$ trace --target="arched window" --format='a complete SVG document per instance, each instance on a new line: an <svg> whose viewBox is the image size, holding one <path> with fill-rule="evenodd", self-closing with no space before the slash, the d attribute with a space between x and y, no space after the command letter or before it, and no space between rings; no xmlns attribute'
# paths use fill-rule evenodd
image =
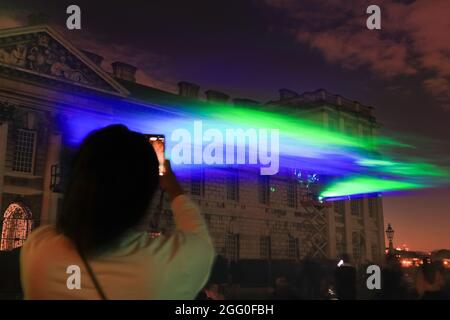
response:
<svg viewBox="0 0 450 320"><path fill-rule="evenodd" d="M30 209L26 206L20 203L11 203L6 210L3 217L3 223L0 247L2 251L15 249L23 245L24 242L31 231L32 227L32 214Z"/></svg>

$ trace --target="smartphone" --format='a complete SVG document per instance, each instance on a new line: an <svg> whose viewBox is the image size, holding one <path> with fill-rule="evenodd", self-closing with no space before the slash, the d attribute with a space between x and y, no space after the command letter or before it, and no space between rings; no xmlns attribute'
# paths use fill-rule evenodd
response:
<svg viewBox="0 0 450 320"><path fill-rule="evenodd" d="M145 135L148 141L153 147L156 153L158 159L159 165L159 174L160 176L164 175L165 171L165 165L164 167L165 157L164 153L165 151L165 137L164 135L156 134L147 134Z"/></svg>

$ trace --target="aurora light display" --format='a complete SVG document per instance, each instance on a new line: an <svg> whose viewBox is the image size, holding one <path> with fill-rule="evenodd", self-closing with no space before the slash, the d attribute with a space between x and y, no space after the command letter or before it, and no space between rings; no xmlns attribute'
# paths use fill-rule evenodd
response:
<svg viewBox="0 0 450 320"><path fill-rule="evenodd" d="M174 161L174 165L181 174L186 168L190 171L203 166L217 166L238 165L241 170L254 167L263 168L271 167L277 161L277 169L264 174L296 175L301 183L313 175L321 187L318 197L331 200L351 196L387 193L405 190L434 187L448 184L450 180L450 170L431 163L427 160L407 160L390 150L394 148L412 149L415 147L387 137L379 136L362 137L349 135L327 129L324 125L304 119L287 108L280 107L276 110L266 110L224 103L216 103L196 101L175 101L157 103L153 102L138 105L114 101L102 101L111 104L109 112L96 114L79 110L72 110L63 122L69 144L78 144L84 136L92 130L114 123L121 123L138 132L164 134L166 138L166 154L168 158L181 157L190 161ZM262 145L260 138L256 145L251 133L261 131L277 132L276 138L264 137ZM245 156L231 157L227 152L235 148L245 150ZM195 132L195 124L202 123L202 133ZM194 138L180 138L180 130ZM222 138L227 136L227 132L235 132L231 140ZM265 160L261 157L261 147L264 151Z"/></svg>

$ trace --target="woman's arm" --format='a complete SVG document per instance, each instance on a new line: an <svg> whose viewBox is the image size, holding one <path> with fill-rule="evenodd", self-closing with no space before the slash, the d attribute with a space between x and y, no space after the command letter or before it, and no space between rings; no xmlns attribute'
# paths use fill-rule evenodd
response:
<svg viewBox="0 0 450 320"><path fill-rule="evenodd" d="M170 163L166 160L166 172L160 179L161 186L167 193L171 202L171 206L175 224L175 233L169 238L167 243L170 247L170 260L166 268L168 278L167 286L174 289L161 299L193 299L205 284L209 277L211 268L215 257L214 247L206 224L202 216L198 207L189 197L185 195L170 167Z"/></svg>

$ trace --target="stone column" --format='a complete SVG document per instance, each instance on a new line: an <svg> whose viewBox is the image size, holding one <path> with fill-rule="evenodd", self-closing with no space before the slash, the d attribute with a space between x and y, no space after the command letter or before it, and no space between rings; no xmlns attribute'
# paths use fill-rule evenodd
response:
<svg viewBox="0 0 450 320"><path fill-rule="evenodd" d="M344 216L345 236L345 242L346 246L345 251L348 255L352 257L353 255L353 245L352 241L353 223L353 218L351 214L350 205L350 200L345 200L344 202L345 212Z"/></svg>
<svg viewBox="0 0 450 320"><path fill-rule="evenodd" d="M371 249L372 251L372 234L370 226L370 221L368 203L368 199L369 198L366 197L362 198L363 210L363 219L364 235L365 257L361 257L364 259L368 259L373 260Z"/></svg>
<svg viewBox="0 0 450 320"><path fill-rule="evenodd" d="M385 258L385 247L386 249L385 240L385 230L384 221L383 208L382 197L380 196L378 197L377 198L377 210L376 214L378 234L378 244L379 252L378 254L381 261L377 261L382 264L385 262L384 256Z"/></svg>
<svg viewBox="0 0 450 320"><path fill-rule="evenodd" d="M6 168L5 167L6 162L7 142L8 128L8 124L5 120L3 123L0 119L0 208L3 208L3 202L2 204L3 197L3 193L4 177ZM0 215L3 215L3 212L1 212Z"/></svg>
<svg viewBox="0 0 450 320"><path fill-rule="evenodd" d="M322 115L323 115L322 117L323 125L325 129L329 129L329 117L327 112L326 111L322 111Z"/></svg>
<svg viewBox="0 0 450 320"><path fill-rule="evenodd" d="M338 112L338 114L339 128L341 133L345 133L345 122L344 117L341 116L341 112Z"/></svg>
<svg viewBox="0 0 450 320"><path fill-rule="evenodd" d="M330 259L334 259L337 255L336 250L336 229L335 214L334 207L332 206L328 208L327 207L327 212L328 236L328 256Z"/></svg>

